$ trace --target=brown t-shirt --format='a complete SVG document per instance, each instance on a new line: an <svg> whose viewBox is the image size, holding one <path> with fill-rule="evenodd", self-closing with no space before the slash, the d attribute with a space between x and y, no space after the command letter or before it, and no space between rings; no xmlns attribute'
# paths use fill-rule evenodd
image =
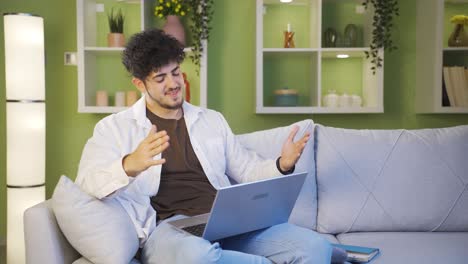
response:
<svg viewBox="0 0 468 264"><path fill-rule="evenodd" d="M157 116L147 109L146 114L151 123L156 125L158 131L166 130L170 138L169 142L171 146L162 153L162 157L167 160L162 166L160 187L156 196L151 197L151 203L153 207L157 212L157 220L162 220L177 214L181 214L191 216L210 212L216 194L216 190L210 183L192 147L185 122L184 116L178 120L172 119L164 119Z"/></svg>

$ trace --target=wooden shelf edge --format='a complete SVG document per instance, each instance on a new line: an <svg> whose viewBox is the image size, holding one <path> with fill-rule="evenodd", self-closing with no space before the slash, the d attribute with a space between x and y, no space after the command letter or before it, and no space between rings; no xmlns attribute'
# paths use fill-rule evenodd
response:
<svg viewBox="0 0 468 264"><path fill-rule="evenodd" d="M384 113L383 108L379 107L367 107L351 108L353 107L345 108L335 108L325 107L312 106L308 107L256 107L256 114L359 114L380 113Z"/></svg>

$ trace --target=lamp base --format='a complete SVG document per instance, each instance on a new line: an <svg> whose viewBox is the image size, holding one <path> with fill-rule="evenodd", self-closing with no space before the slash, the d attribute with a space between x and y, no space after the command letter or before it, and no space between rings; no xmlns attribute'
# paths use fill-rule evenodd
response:
<svg viewBox="0 0 468 264"><path fill-rule="evenodd" d="M23 215L25 210L45 200L45 186L39 186L41 187L25 188L15 188L7 187L7 234L6 263L26 263L26 255L23 225Z"/></svg>

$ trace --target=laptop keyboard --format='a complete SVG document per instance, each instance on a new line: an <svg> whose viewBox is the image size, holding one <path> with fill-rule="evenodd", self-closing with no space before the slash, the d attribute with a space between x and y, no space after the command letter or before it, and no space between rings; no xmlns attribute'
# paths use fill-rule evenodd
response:
<svg viewBox="0 0 468 264"><path fill-rule="evenodd" d="M207 223L205 223L197 225L181 228L185 231L196 236L201 237L202 237L206 224Z"/></svg>

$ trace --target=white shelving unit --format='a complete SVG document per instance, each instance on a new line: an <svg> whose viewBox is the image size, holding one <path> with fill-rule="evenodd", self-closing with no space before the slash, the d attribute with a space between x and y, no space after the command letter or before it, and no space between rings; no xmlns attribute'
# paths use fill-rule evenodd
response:
<svg viewBox="0 0 468 264"><path fill-rule="evenodd" d="M416 77L415 110L419 113L448 113L459 114L468 113L468 106L443 106L443 66L461 66L468 67L468 47L448 47L448 37L454 25L449 22L452 15L468 13L468 0L417 0L417 29L416 33L417 45L416 64L417 62ZM457 58L457 62L450 61L449 57L453 57ZM468 79L465 85L468 86Z"/></svg>
<svg viewBox="0 0 468 264"><path fill-rule="evenodd" d="M110 7L114 6L123 7L126 14L124 33L127 40L133 34L152 26L154 1L144 0L129 0L125 1L109 0L76 0L77 6L77 22L78 88L78 113L113 113L121 111L128 107L113 107L113 100L109 100L109 106L103 107L96 106L96 90L107 89L111 99L114 92L120 90L127 91L136 90L130 82L130 78L125 70L120 60L123 48L107 47L103 40L107 35L108 29L106 15ZM203 107L207 107L207 43L205 42L198 76L194 72L188 77L191 84L195 83L197 87L197 104ZM182 71L186 70L185 63L192 64L189 68L195 67L188 56L182 66ZM183 50L189 53L193 50L189 47Z"/></svg>
<svg viewBox="0 0 468 264"><path fill-rule="evenodd" d="M282 3L278 0L256 0L256 112L268 114L278 113L282 114L289 113L293 114L306 113L383 113L383 67L379 67L373 75L370 60L366 59L365 51L369 51L369 46L371 35L372 11L359 10L363 1L353 0L295 0L290 3ZM344 26L350 23L356 24L359 28L362 39L357 47L322 47L322 36L329 27L334 26L336 31L343 36ZM339 95L344 93L361 95L363 103L360 107L326 107L323 103L323 98L330 90L336 90ZM285 87L298 90L298 105L292 106L276 106L274 100L274 91ZM283 48L283 32L287 27L289 23L295 35L295 48ZM343 59L337 58L337 54L345 54L350 57ZM350 12L350 18L342 12ZM383 59L383 50L378 52ZM349 89L344 86L354 86Z"/></svg>

